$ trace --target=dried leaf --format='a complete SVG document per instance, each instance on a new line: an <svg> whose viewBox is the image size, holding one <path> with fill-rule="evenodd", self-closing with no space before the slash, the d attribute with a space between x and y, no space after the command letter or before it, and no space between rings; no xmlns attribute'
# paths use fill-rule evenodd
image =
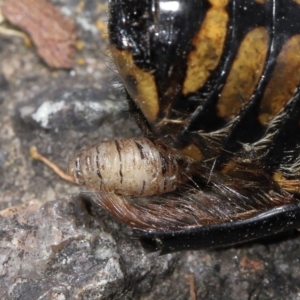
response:
<svg viewBox="0 0 300 300"><path fill-rule="evenodd" d="M45 0L7 0L2 7L2 13L9 22L18 27L29 34L34 44L36 45L38 53L49 66L55 68L71 68L73 64L76 38L76 31L74 21L69 19L61 14L59 10L50 3Z"/></svg>

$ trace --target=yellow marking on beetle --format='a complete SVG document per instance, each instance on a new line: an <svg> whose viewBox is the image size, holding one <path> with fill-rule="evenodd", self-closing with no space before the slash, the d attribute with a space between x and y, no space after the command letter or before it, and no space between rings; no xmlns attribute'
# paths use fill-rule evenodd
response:
<svg viewBox="0 0 300 300"><path fill-rule="evenodd" d="M181 150L182 153L190 158L195 161L198 162L202 161L203 157L202 153L201 152L197 146L193 144L190 144Z"/></svg>
<svg viewBox="0 0 300 300"><path fill-rule="evenodd" d="M229 17L226 11L226 6L229 2L225 0L209 0L212 6L208 11L198 33L193 40L194 50L191 51L188 57L188 65L186 77L183 86L183 94L186 94L195 92L204 85L211 73L217 66L220 60L224 46L226 36Z"/></svg>
<svg viewBox="0 0 300 300"><path fill-rule="evenodd" d="M157 119L159 111L159 102L157 90L154 77L152 74L141 69L135 64L132 55L127 51L123 50L119 50L113 46L111 48L112 55L121 75L123 79L128 92L132 98L138 106L142 111L144 115L149 122L153 122Z"/></svg>
<svg viewBox="0 0 300 300"><path fill-rule="evenodd" d="M223 8L228 5L229 0L209 0L210 4L215 7L218 8Z"/></svg>
<svg viewBox="0 0 300 300"><path fill-rule="evenodd" d="M231 161L229 162L223 167L221 172L224 174L229 174L235 171L236 169L236 164L233 162Z"/></svg>
<svg viewBox="0 0 300 300"><path fill-rule="evenodd" d="M279 185L281 188L289 192L295 193L300 191L300 180L298 179L288 179L283 176L281 172L280 173L279 171L274 173L273 178Z"/></svg>
<svg viewBox="0 0 300 300"><path fill-rule="evenodd" d="M300 5L300 0L295 0L293 1Z"/></svg>
<svg viewBox="0 0 300 300"><path fill-rule="evenodd" d="M218 115L228 121L237 115L243 105L243 101L248 101L254 91L263 71L264 65L268 50L269 39L267 30L263 27L258 27L247 33L240 46L224 87L217 105Z"/></svg>
<svg viewBox="0 0 300 300"><path fill-rule="evenodd" d="M283 46L281 51L276 60L276 63L274 71L265 91L260 107L259 120L265 127L271 119L280 111L293 96L300 81L300 34L291 37Z"/></svg>
<svg viewBox="0 0 300 300"><path fill-rule="evenodd" d="M256 3L261 4L266 4L268 0L255 0Z"/></svg>

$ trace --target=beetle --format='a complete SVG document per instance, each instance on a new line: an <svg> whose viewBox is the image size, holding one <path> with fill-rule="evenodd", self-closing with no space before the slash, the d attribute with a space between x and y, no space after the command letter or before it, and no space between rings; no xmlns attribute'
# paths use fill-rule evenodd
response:
<svg viewBox="0 0 300 300"><path fill-rule="evenodd" d="M98 190L95 201L123 222L133 227L144 248L150 251L158 251L162 254L178 251L227 246L244 242L300 227L300 90L299 86L300 70L300 0L172 0L111 0L109 24L111 52L125 87L130 110L146 137L127 141L118 140L89 147L73 159L69 167L69 172L77 182ZM145 171L145 165L155 165L156 171Z"/></svg>

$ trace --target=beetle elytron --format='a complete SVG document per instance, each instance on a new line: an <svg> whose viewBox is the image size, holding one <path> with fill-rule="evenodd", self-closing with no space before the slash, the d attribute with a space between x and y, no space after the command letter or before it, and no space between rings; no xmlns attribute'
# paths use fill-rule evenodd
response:
<svg viewBox="0 0 300 300"><path fill-rule="evenodd" d="M163 253L181 250L225 246L251 240L294 228L300 228L300 71L300 0L111 0L109 26L111 51L126 88L130 107L137 122L145 134L145 138L127 140L118 140L93 146L82 152L71 162L69 170L77 182L102 191L97 196L98 203L122 221L132 226L146 249Z"/></svg>

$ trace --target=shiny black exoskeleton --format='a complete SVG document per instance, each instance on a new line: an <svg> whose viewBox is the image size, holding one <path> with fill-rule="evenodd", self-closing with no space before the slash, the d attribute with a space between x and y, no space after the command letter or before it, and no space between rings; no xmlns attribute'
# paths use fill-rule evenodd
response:
<svg viewBox="0 0 300 300"><path fill-rule="evenodd" d="M300 189L300 54L300 1L294 0L187 0L164 1L160 0L111 0L110 5L110 19L109 24L111 51L127 91L128 100L134 116L147 137L151 139L160 139L177 153L181 160L186 160L189 165L188 179L183 181L176 192L138 204L138 200L125 199L128 209L123 219L115 208L108 209L119 218L134 227L144 247L150 250L159 250L163 253L181 250L231 245L300 227L299 193Z"/></svg>

